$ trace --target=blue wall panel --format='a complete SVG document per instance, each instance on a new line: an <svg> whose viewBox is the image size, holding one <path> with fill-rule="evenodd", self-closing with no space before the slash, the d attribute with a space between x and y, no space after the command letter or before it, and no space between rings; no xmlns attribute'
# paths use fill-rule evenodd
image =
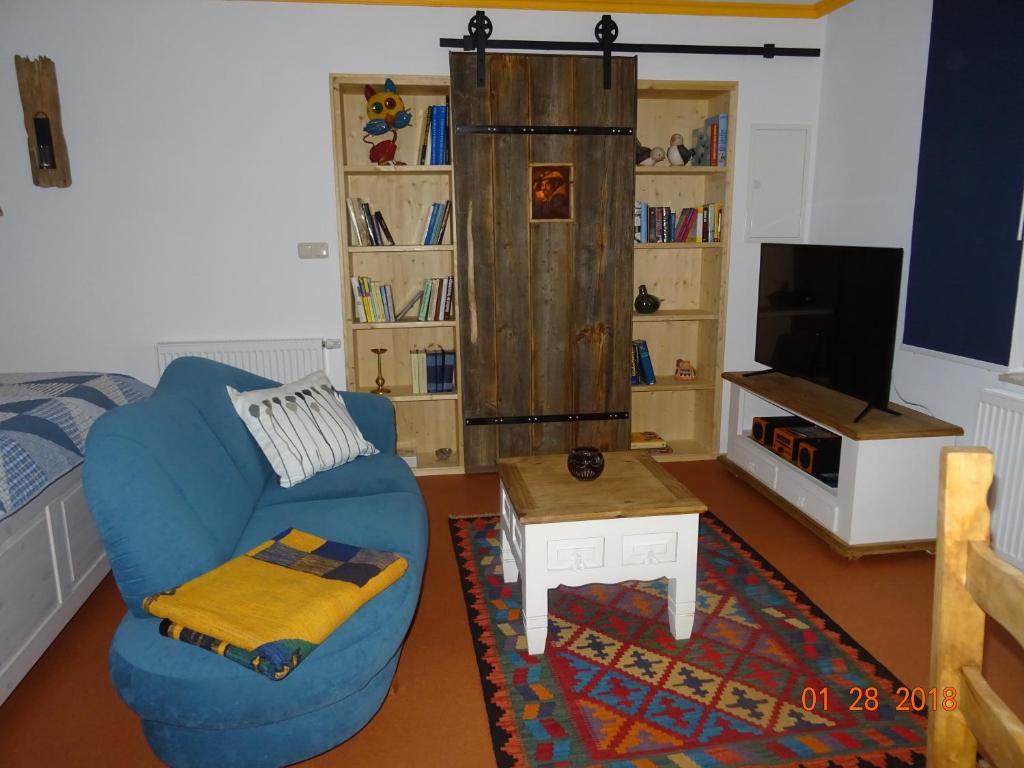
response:
<svg viewBox="0 0 1024 768"><path fill-rule="evenodd" d="M1001 365L1008 364L1022 246L1017 239L1024 170L1024 0L934 0L903 343Z"/></svg>

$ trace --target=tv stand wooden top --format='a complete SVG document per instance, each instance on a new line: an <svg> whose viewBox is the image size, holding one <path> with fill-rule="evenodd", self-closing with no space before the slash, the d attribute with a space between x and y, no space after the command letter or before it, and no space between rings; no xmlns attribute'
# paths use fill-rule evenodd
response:
<svg viewBox="0 0 1024 768"><path fill-rule="evenodd" d="M962 428L907 407L891 403L888 407L902 415L898 416L872 409L858 422L852 421L864 408L865 402L806 380L774 372L747 378L743 372L726 372L721 375L726 380L793 413L803 416L833 431L856 440L869 440L963 435Z"/></svg>

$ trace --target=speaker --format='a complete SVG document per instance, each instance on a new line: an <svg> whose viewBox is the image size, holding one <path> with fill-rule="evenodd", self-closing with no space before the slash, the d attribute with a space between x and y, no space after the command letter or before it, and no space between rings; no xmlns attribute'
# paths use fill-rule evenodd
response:
<svg viewBox="0 0 1024 768"><path fill-rule="evenodd" d="M841 438L837 436L819 438L806 438L800 441L796 451L794 463L801 469L813 475L820 475L838 472L841 446Z"/></svg>
<svg viewBox="0 0 1024 768"><path fill-rule="evenodd" d="M762 417L753 417L751 431L751 436L754 440L771 449L773 445L773 436L775 429L785 427L810 426L810 421L794 416Z"/></svg>

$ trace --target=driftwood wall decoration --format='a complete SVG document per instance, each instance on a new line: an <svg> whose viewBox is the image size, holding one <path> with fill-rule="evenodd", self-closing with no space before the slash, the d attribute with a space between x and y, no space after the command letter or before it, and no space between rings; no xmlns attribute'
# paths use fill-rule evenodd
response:
<svg viewBox="0 0 1024 768"><path fill-rule="evenodd" d="M44 56L34 59L15 55L15 64L23 110L28 142L28 149L33 182L39 187L68 187L72 183L67 148L62 127L61 113L55 66L52 60Z"/></svg>

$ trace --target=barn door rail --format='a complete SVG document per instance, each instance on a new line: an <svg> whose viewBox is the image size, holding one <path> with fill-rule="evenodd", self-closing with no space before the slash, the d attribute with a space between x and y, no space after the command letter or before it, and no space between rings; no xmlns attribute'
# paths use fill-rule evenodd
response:
<svg viewBox="0 0 1024 768"><path fill-rule="evenodd" d="M613 126L571 126L561 125L545 126L523 125L491 125L465 124L456 126L456 134L474 134L497 135L501 134L524 135L569 135L573 136L596 135L616 135L629 136L633 135L633 128L628 126L619 127Z"/></svg>
<svg viewBox="0 0 1024 768"><path fill-rule="evenodd" d="M479 10L470 18L467 34L459 38L440 38L440 47L477 52L477 86L483 87L486 76L485 56L487 50L532 50L596 52L603 55L604 89L611 88L611 56L617 53L656 53L760 56L767 59L778 57L821 57L821 48L779 47L772 43L766 43L759 46L628 43L616 42L619 29L610 14L603 15L594 30L595 42L492 39L493 24L484 11Z"/></svg>
<svg viewBox="0 0 1024 768"><path fill-rule="evenodd" d="M483 426L525 424L569 422L590 421L621 420L630 418L630 413L626 411L610 411L608 412L576 413L536 415L525 415L478 417L470 417L463 419L466 426Z"/></svg>

